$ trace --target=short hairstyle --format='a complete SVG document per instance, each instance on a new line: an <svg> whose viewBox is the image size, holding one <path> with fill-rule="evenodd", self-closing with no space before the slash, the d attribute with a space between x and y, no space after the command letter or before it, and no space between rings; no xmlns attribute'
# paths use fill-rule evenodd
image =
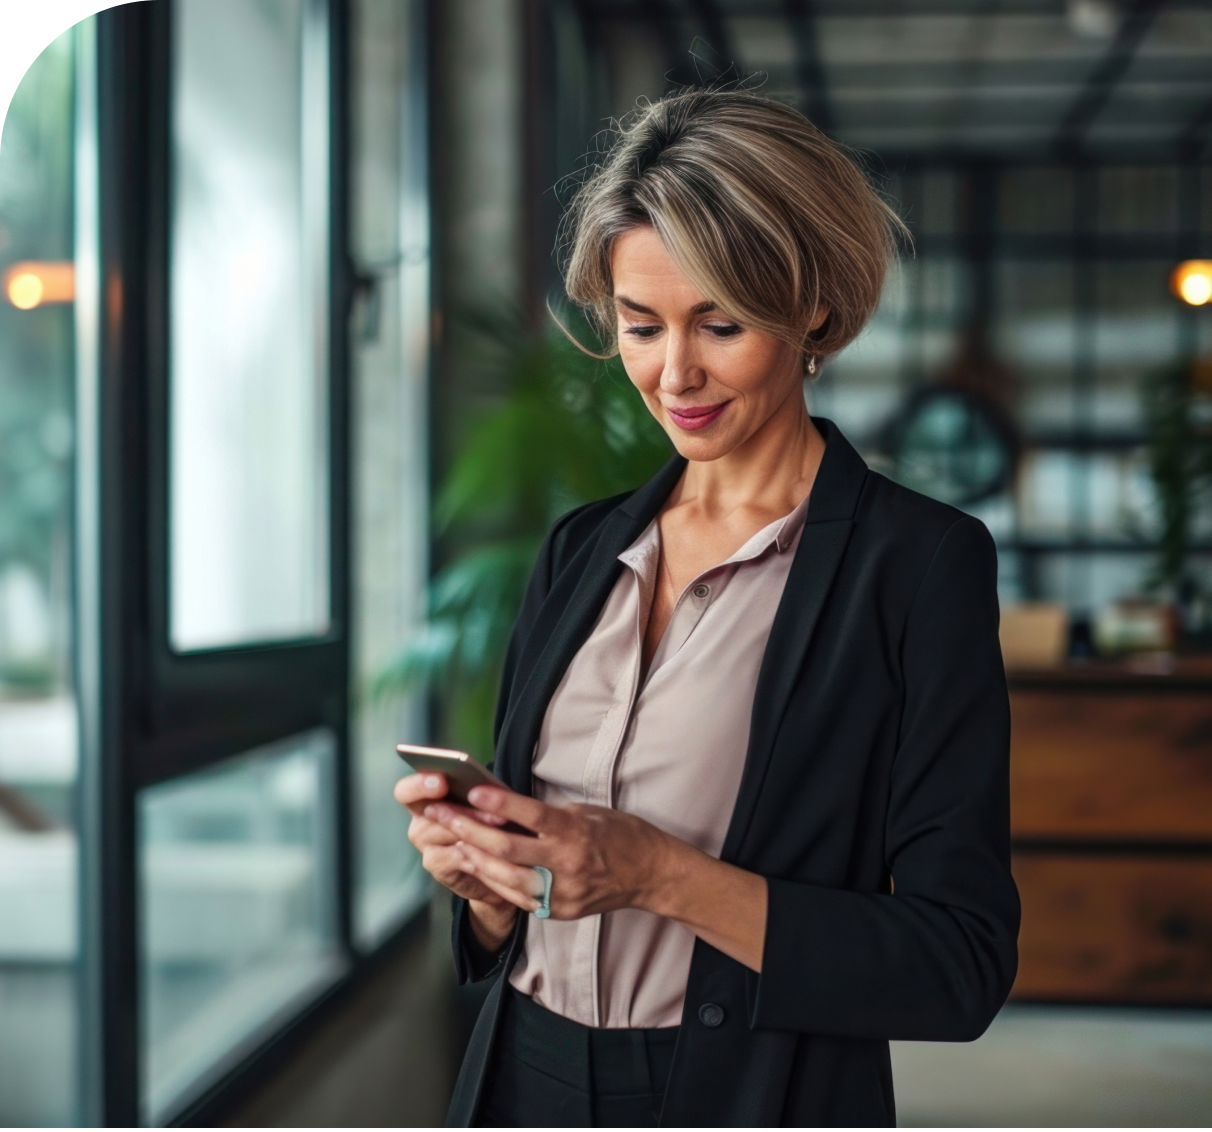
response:
<svg viewBox="0 0 1212 1132"><path fill-rule="evenodd" d="M620 128L612 145L573 197L566 218L563 238L565 287L569 298L585 311L613 353L617 347L611 259L615 239L633 228L650 225L686 276L728 316L784 340L809 360L838 352L856 337L877 305L898 237L907 232L897 214L878 194L852 156L793 108L745 90L687 90L645 106ZM814 332L809 328L822 304L830 313Z"/></svg>

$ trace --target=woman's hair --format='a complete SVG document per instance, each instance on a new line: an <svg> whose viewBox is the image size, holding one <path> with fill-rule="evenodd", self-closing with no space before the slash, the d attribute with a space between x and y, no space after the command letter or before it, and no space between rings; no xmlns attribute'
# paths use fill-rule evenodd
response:
<svg viewBox="0 0 1212 1132"><path fill-rule="evenodd" d="M667 97L638 111L573 198L565 222L565 284L569 298L584 309L606 342L617 349L611 258L616 238L638 226L651 226L684 274L728 316L789 343L807 358L835 354L855 338L877 305L888 266L904 226L846 151L790 106L738 90L692 90ZM824 305L827 319L813 332L814 313Z"/></svg>

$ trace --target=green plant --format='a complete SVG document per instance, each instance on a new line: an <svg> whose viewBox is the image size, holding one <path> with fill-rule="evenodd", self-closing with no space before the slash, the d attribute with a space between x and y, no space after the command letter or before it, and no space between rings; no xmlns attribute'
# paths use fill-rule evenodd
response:
<svg viewBox="0 0 1212 1132"><path fill-rule="evenodd" d="M491 756L493 712L501 665L529 573L544 534L556 517L579 504L630 490L647 480L670 455L670 445L615 359L601 361L584 354L555 327L541 334L526 334L515 319L481 315L465 322L461 331L475 361L505 395L475 419L437 495L434 508L435 532L454 553L428 586L426 623L374 677L370 690L373 699L403 694L423 686L437 691L447 707L448 740L484 759Z"/></svg>
<svg viewBox="0 0 1212 1132"><path fill-rule="evenodd" d="M1150 472L1157 491L1161 515L1161 529L1158 558L1150 584L1153 589L1165 587L1181 588L1185 583L1192 522L1201 500L1212 484L1212 402L1207 364L1186 360L1150 374L1142 384L1142 400L1148 435L1148 456Z"/></svg>

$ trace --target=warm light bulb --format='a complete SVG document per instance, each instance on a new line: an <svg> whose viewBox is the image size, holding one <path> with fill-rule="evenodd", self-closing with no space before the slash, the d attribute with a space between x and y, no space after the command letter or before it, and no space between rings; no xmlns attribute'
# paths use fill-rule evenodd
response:
<svg viewBox="0 0 1212 1132"><path fill-rule="evenodd" d="M1187 304L1193 306L1201 306L1212 300L1212 261L1202 260L1189 260L1178 265L1172 274L1171 285L1174 294Z"/></svg>
<svg viewBox="0 0 1212 1132"><path fill-rule="evenodd" d="M1180 294L1184 301L1191 305L1204 305L1212 296L1212 277L1201 274L1193 274L1185 277L1180 284Z"/></svg>
<svg viewBox="0 0 1212 1132"><path fill-rule="evenodd" d="M9 281L7 292L9 300L16 308L23 310L35 309L42 301L45 289L42 279L31 271L14 275Z"/></svg>

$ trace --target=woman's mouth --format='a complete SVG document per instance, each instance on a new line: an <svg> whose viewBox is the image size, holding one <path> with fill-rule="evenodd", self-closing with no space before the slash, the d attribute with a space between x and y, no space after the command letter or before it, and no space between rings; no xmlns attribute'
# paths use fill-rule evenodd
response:
<svg viewBox="0 0 1212 1132"><path fill-rule="evenodd" d="M720 416L731 402L727 401L710 406L678 408L666 407L668 414L679 427L688 431L694 431L704 428Z"/></svg>

